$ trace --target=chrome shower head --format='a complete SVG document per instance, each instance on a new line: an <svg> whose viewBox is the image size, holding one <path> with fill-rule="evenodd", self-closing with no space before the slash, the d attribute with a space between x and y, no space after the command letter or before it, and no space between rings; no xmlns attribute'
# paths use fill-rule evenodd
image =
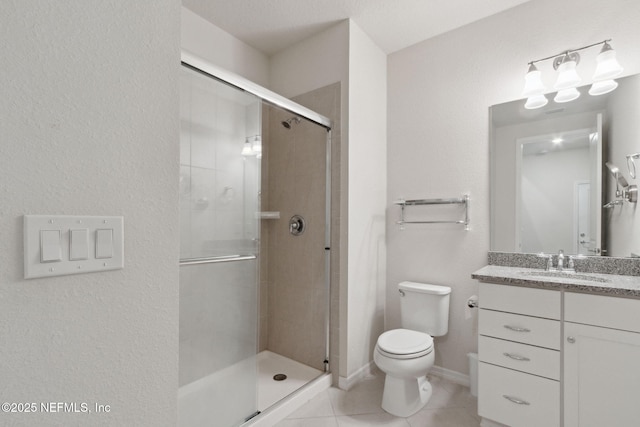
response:
<svg viewBox="0 0 640 427"><path fill-rule="evenodd" d="M282 125L287 129L291 129L291 125L292 121L296 123L294 124L299 124L301 120L299 117L293 116L295 117L292 117L287 120L281 122Z"/></svg>

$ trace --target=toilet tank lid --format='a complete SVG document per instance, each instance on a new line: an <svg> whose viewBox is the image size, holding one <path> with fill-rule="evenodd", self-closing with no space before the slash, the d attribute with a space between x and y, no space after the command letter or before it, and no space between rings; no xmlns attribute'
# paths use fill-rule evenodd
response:
<svg viewBox="0 0 640 427"><path fill-rule="evenodd" d="M451 288L446 286L435 285L408 281L404 281L398 284L399 289L417 292L439 295L447 295L451 293Z"/></svg>

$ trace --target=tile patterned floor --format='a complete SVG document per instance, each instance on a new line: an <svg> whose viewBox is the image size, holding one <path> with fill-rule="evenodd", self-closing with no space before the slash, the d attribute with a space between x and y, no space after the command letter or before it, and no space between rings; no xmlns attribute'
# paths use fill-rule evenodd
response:
<svg viewBox="0 0 640 427"><path fill-rule="evenodd" d="M480 419L477 415L477 400L470 394L469 389L435 376L428 376L435 392L429 402L422 410L410 417L404 418L395 417L385 412L380 406L384 381L384 375L379 375L363 381L347 392L336 388L331 388L321 393L287 418L276 425L278 427L352 427L361 426L420 427L479 427Z"/></svg>

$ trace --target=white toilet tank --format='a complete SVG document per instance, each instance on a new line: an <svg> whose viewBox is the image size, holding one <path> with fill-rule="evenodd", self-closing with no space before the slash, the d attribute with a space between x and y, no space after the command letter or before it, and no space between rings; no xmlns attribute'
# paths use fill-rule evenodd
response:
<svg viewBox="0 0 640 427"><path fill-rule="evenodd" d="M427 333L432 336L441 336L446 334L448 330L449 304L451 289L450 287L405 281L399 284L401 307L401 323L403 328Z"/></svg>

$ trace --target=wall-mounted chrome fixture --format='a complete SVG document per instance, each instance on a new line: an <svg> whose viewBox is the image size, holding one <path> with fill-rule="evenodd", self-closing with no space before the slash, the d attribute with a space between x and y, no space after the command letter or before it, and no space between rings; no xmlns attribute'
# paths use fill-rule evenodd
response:
<svg viewBox="0 0 640 427"><path fill-rule="evenodd" d="M293 117L292 117L287 120L281 122L282 125L287 129L291 129L291 125L293 121L295 124L299 124L301 121L301 119L299 117L295 116Z"/></svg>
<svg viewBox="0 0 640 427"><path fill-rule="evenodd" d="M576 89L582 80L577 72L576 67L580 60L579 51L596 46L602 45L602 49L596 58L597 64L593 78L594 82L589 90L590 95L595 96L604 94L613 91L619 85L612 79L622 74L623 69L617 61L615 52L609 43L612 39L608 39L601 42L579 48L566 51L562 53L529 62L529 68L525 78L525 86L523 92L523 96L528 98L525 104L525 109L534 109L543 107L549 102L544 94L545 88L541 78L541 73L534 64L539 62L553 59L553 68L559 72L554 88L557 92L554 101L558 103L569 102L579 97L581 93Z"/></svg>
<svg viewBox="0 0 640 427"><path fill-rule="evenodd" d="M289 231L291 235L298 236L303 234L306 228L306 221L301 215L295 215L290 218L289 225Z"/></svg>
<svg viewBox="0 0 640 427"><path fill-rule="evenodd" d="M619 168L610 162L606 162L605 164L616 181L616 193L615 193L617 200L609 202L602 207L609 208L619 204L623 204L623 199L631 203L637 203L638 197L638 192L637 185L629 185L627 181L620 172Z"/></svg>
<svg viewBox="0 0 640 427"><path fill-rule="evenodd" d="M254 135L256 136L246 137L241 154L243 156L255 156L258 158L262 158L262 144L260 135Z"/></svg>
<svg viewBox="0 0 640 427"><path fill-rule="evenodd" d="M636 179L636 168L635 161L636 159L640 159L640 153L636 153L632 154L626 155L628 170L630 175L632 179Z"/></svg>

